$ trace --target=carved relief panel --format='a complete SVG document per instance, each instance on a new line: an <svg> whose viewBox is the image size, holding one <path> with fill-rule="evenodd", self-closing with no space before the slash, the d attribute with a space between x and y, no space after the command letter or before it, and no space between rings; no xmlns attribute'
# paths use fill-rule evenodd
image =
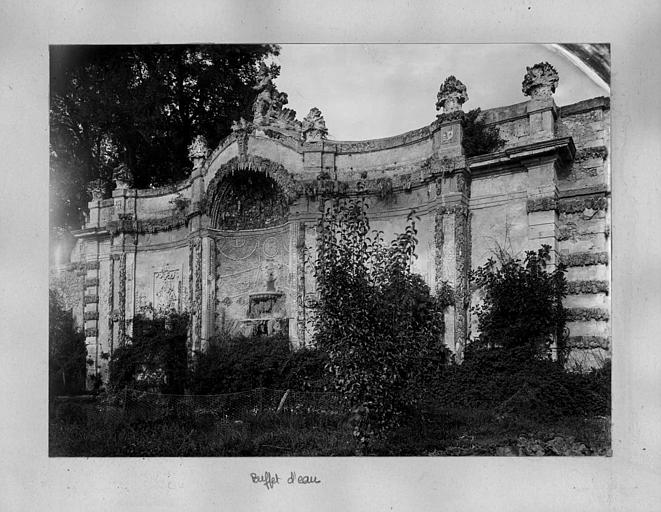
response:
<svg viewBox="0 0 661 512"><path fill-rule="evenodd" d="M296 290L289 275L296 270L290 268L289 226L285 225L281 228L264 233L238 233L230 235L218 235L214 237L216 242L216 330L230 327L238 322L244 322L250 318L251 296L258 294L280 294L276 304L284 305ZM285 307L277 307L270 312L283 318L293 314Z"/></svg>
<svg viewBox="0 0 661 512"><path fill-rule="evenodd" d="M153 273L153 296L152 303L155 309L160 310L167 310L174 309L178 311L181 309L182 271L178 268L164 268Z"/></svg>

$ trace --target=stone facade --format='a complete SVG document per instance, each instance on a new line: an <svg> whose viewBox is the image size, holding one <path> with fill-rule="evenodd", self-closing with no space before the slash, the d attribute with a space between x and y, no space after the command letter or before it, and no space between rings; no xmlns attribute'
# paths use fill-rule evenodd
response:
<svg viewBox="0 0 661 512"><path fill-rule="evenodd" d="M317 108L299 123L264 69L254 110L255 120L234 122L233 133L211 152L201 138L191 144L192 175L178 186L149 190L132 189L129 178L118 168L113 196L103 200L103 190L95 186L87 224L74 234L78 240L67 265L51 269L52 285L60 287L85 332L94 372L107 376L107 358L101 357L123 343L131 331L131 319L144 306L185 310L191 314L191 350L202 349L220 330L286 331L297 347L311 344L311 311L306 306L315 293L313 273L305 262L306 252L314 254L315 228L322 196L329 191L347 196L366 195L373 228L383 230L387 239L404 228L406 216L413 208L420 218L418 256L414 266L434 291L451 286L456 302L445 312L446 343L460 358L467 339L477 333L470 309L480 297L471 291L468 273L503 248L516 256L547 243L552 248L553 262L563 261L568 267L569 342L574 360L594 366L610 354L610 176L609 155L610 123L608 98L598 98L563 107L556 106L552 96L559 79L551 66L539 65L529 68L522 85L530 101L483 112L486 122L499 128L506 145L497 152L466 159L462 147L461 109L468 96L465 86L453 76L441 86L437 108L445 111L429 125L394 137L356 142L327 140L325 121Z"/></svg>

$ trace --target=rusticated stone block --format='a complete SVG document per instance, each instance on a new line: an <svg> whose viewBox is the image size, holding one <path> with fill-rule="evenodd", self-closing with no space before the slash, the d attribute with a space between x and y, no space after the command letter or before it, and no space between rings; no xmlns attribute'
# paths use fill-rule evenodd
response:
<svg viewBox="0 0 661 512"><path fill-rule="evenodd" d="M589 147L577 150L575 157L575 161L579 162L594 158L599 158L603 160L607 159L608 153L608 149L604 146L597 146L595 147Z"/></svg>
<svg viewBox="0 0 661 512"><path fill-rule="evenodd" d="M90 312L85 312L84 315L84 320L98 320L99 316L99 314L97 311L94 311Z"/></svg>
<svg viewBox="0 0 661 512"><path fill-rule="evenodd" d="M95 278L86 278L85 282L85 286L87 287L91 287L98 286L99 282L98 278L94 277Z"/></svg>
<svg viewBox="0 0 661 512"><path fill-rule="evenodd" d="M568 347L578 349L592 349L596 348L609 349L610 347L610 338L606 337L598 336L570 336L567 341Z"/></svg>
<svg viewBox="0 0 661 512"><path fill-rule="evenodd" d="M594 210L606 210L608 207L608 201L606 197L594 197L590 198L567 199L559 201L558 208L559 213L571 214L572 213L579 213L589 209Z"/></svg>
<svg viewBox="0 0 661 512"><path fill-rule="evenodd" d="M98 303L98 296L96 295L88 295L84 296L84 304Z"/></svg>
<svg viewBox="0 0 661 512"><path fill-rule="evenodd" d="M608 264L609 258L607 252L582 252L578 253L565 254L561 255L561 262L569 267L583 266L603 264Z"/></svg>
<svg viewBox="0 0 661 512"><path fill-rule="evenodd" d="M87 328L89 329L85 329L85 336L88 337L97 337L98 335L98 330L95 328Z"/></svg>
<svg viewBox="0 0 661 512"><path fill-rule="evenodd" d="M586 294L609 293L609 282L600 280L585 280L583 281L572 281L567 283L567 292L569 295Z"/></svg>
<svg viewBox="0 0 661 512"><path fill-rule="evenodd" d="M90 261L86 262L85 266L86 270L98 270L100 267L100 263L97 259L96 261Z"/></svg>
<svg viewBox="0 0 661 512"><path fill-rule="evenodd" d="M566 317L567 321L590 321L588 320L607 321L609 318L609 313L607 310L596 308L568 308L566 311Z"/></svg>
<svg viewBox="0 0 661 512"><path fill-rule="evenodd" d="M543 198L528 199L526 207L528 213L540 211L544 211L555 210L557 206L557 202L554 198L550 197L541 197Z"/></svg>

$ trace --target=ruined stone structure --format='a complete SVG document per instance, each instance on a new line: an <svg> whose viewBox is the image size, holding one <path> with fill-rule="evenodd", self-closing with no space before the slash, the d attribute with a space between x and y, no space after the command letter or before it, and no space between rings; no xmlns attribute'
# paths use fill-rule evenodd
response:
<svg viewBox="0 0 661 512"><path fill-rule="evenodd" d="M477 331L470 315L471 302L480 298L470 290L469 271L484 263L500 247L517 256L546 244L552 246L554 262L561 260L568 266L569 294L564 304L569 308L568 341L575 357L598 362L610 353L609 148L610 130L609 99L601 97L558 108L552 97L559 80L554 68L544 63L528 68L522 87L528 101L482 112L485 121L498 127L507 144L496 152L466 159L462 146L461 109L469 94L464 85L452 76L441 87L436 108L443 111L430 125L393 137L355 142L328 140L323 114L314 107L301 123L293 111L282 107L286 101L263 68L252 123L242 119L234 123L233 133L210 152L200 137L189 147L194 169L189 178L173 187L144 190L132 189L123 169L118 169L113 197L102 198L103 188L93 183L88 222L74 234L78 240L68 263L51 270L52 285L60 288L86 335L94 372L107 373L106 357L131 334L131 319L145 306L189 311L191 319L190 350L203 349L216 332L230 328L268 332L285 331L298 347L313 343L307 300L315 296L314 276L305 261L305 247L313 250L321 197L330 191L348 196L363 194L369 199L372 228L384 230L386 241L404 228L407 214L414 208L418 216L419 244L414 268L435 291L446 282L454 289L455 305L445 312L446 345L460 356L467 339Z"/></svg>

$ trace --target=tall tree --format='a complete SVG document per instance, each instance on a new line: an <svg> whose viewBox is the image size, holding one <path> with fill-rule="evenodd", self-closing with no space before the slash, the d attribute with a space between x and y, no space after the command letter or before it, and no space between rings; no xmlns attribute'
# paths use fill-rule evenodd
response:
<svg viewBox="0 0 661 512"><path fill-rule="evenodd" d="M266 57L279 55L279 47L275 45L190 45L160 46L129 45L125 46L52 46L50 53L50 131L51 226L79 227L87 200L86 186L91 180L102 179L110 189L112 170L122 163L128 167L136 187L143 188L171 183L185 178L192 170L187 155L187 147L196 135L203 135L212 147L229 134L232 121L241 116L247 117L256 92L258 66ZM271 66L276 75L280 68Z"/></svg>

